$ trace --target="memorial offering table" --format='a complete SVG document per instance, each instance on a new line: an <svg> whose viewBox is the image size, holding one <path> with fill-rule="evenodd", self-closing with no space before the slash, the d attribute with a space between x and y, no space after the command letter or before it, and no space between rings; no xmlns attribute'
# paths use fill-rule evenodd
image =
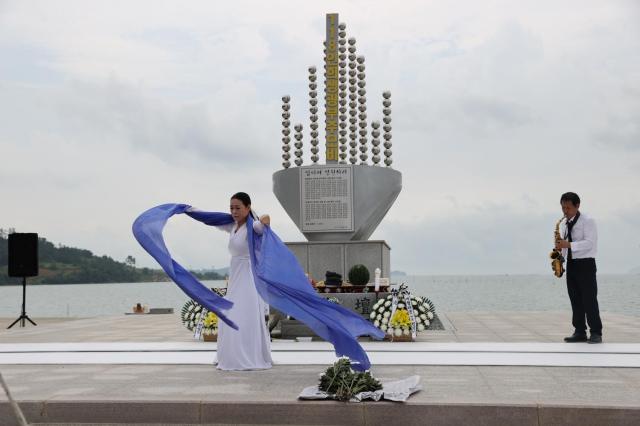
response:
<svg viewBox="0 0 640 426"><path fill-rule="evenodd" d="M332 286L320 285L315 287L318 293L330 293L334 294L347 293L375 293L375 288L373 284L361 285L353 285L349 283L344 283L340 286ZM389 289L389 286L379 286L379 293L388 293Z"/></svg>

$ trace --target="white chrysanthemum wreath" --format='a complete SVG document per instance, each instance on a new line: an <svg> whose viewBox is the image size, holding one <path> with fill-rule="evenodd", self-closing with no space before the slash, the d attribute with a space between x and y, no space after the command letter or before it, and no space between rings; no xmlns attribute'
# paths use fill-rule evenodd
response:
<svg viewBox="0 0 640 426"><path fill-rule="evenodd" d="M217 335L218 329L218 316L214 313L208 311L199 304L193 300L188 300L181 309L181 319L184 326L189 330L195 332L198 327L200 327L200 331L196 334L209 335ZM213 291L220 296L224 297L226 293L226 289L211 288Z"/></svg>
<svg viewBox="0 0 640 426"><path fill-rule="evenodd" d="M196 302L192 300L186 302L181 311L181 320L186 328L191 331L195 331L201 321L202 322L201 331L202 335L212 335L217 334L218 328L218 318L216 314L208 311Z"/></svg>
<svg viewBox="0 0 640 426"><path fill-rule="evenodd" d="M416 296L410 294L407 287L403 284L397 292L393 292L386 297L377 301L373 306L370 318L374 325L379 328L392 338L396 337L415 338L415 334L429 329L435 316L435 308L432 302L428 298Z"/></svg>

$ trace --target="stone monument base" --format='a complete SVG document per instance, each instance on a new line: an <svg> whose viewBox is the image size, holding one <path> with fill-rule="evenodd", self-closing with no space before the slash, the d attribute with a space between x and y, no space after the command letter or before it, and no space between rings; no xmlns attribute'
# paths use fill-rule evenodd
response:
<svg viewBox="0 0 640 426"><path fill-rule="evenodd" d="M368 320L373 306L378 300L386 297L390 293L384 292L367 292L363 293L320 293L319 296L325 298L334 298L339 300L340 305L361 315ZM299 337L312 337L317 340L322 340L314 332L303 323L297 320L289 318L278 312L279 316L280 330L281 332L280 337L286 339L293 339ZM272 307L272 315L277 313ZM275 323L269 328L274 329L276 324Z"/></svg>
<svg viewBox="0 0 640 426"><path fill-rule="evenodd" d="M325 242L316 241L312 242L286 242L286 246L293 252L307 274L316 281L323 281L327 271L337 272L342 275L343 280L347 281L350 268L358 263L366 266L370 274L370 282L374 282L374 272L376 268L381 268L381 277L390 277L390 248L385 241L379 240L369 241Z"/></svg>

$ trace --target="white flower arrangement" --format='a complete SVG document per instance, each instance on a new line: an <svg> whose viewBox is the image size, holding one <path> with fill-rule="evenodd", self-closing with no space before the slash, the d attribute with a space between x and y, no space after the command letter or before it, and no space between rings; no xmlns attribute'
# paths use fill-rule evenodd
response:
<svg viewBox="0 0 640 426"><path fill-rule="evenodd" d="M201 319L203 312L203 307L193 300L188 300L181 309L181 319L184 326L190 331L194 331ZM202 335L213 335L218 333L218 317L212 312L208 312L203 319ZM222 297L226 294L226 289L211 288L211 290Z"/></svg>
<svg viewBox="0 0 640 426"><path fill-rule="evenodd" d="M404 300L404 296L401 292L397 297L397 301L396 310L392 318L392 307L393 295L389 295L383 299L378 300L372 307L372 311L369 317L373 324L389 335L397 337L411 335L412 325L409 312ZM430 328L435 315L435 308L432 302L428 298L418 296L410 295L411 305L413 311L416 324L416 331L421 332Z"/></svg>
<svg viewBox="0 0 640 426"><path fill-rule="evenodd" d="M189 300L184 305L181 312L181 319L185 327L190 331L194 331L202 318L203 320L203 324L201 332L203 336L213 336L218 334L218 316L213 312L207 312L203 318L203 307L193 300Z"/></svg>

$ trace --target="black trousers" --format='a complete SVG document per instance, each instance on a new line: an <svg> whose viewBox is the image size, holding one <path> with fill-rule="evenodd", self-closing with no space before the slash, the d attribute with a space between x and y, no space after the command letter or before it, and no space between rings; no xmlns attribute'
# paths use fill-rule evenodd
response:
<svg viewBox="0 0 640 426"><path fill-rule="evenodd" d="M591 333L602 334L602 323L600 318L599 309L597 298L596 263L594 258L587 258L585 259L576 259L568 260L566 277L568 292L573 312L572 321L576 333L586 334L587 324L588 323Z"/></svg>

